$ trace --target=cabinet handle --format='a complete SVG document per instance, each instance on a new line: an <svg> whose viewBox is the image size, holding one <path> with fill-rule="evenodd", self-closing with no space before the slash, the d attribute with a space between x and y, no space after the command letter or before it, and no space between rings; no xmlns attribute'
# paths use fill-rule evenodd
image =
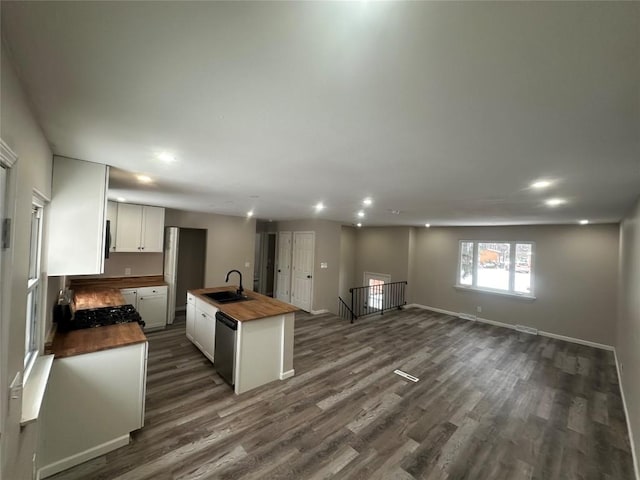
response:
<svg viewBox="0 0 640 480"><path fill-rule="evenodd" d="M201 313L202 317L206 317L206 316L203 312L202 315Z"/></svg>

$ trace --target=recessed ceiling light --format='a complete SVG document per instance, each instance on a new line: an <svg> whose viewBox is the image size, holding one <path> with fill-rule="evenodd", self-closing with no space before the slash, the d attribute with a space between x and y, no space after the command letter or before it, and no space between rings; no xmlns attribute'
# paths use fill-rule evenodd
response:
<svg viewBox="0 0 640 480"><path fill-rule="evenodd" d="M583 219L579 221L580 226L581 225L585 225L589 224L589 220L587 219Z"/></svg>
<svg viewBox="0 0 640 480"><path fill-rule="evenodd" d="M139 182L144 183L148 183L152 182L152 180L149 176L145 175L137 175L136 179L137 178Z"/></svg>
<svg viewBox="0 0 640 480"><path fill-rule="evenodd" d="M117 197L116 201L117 200L119 202L126 202L126 199L123 197Z"/></svg>
<svg viewBox="0 0 640 480"><path fill-rule="evenodd" d="M247 217L249 217L249 218L253 216L254 215L254 211L252 210L251 210L247 212Z"/></svg>
<svg viewBox="0 0 640 480"><path fill-rule="evenodd" d="M318 202L315 206L315 210L319 212L325 208L324 204L322 202Z"/></svg>
<svg viewBox="0 0 640 480"><path fill-rule="evenodd" d="M559 198L552 198L545 201L546 205L553 207L561 205L566 203L566 200Z"/></svg>
<svg viewBox="0 0 640 480"><path fill-rule="evenodd" d="M359 228L362 227L362 223L357 223L357 227Z"/></svg>
<svg viewBox="0 0 640 480"><path fill-rule="evenodd" d="M426 228L430 228L431 225L428 223L426 223L425 226Z"/></svg>
<svg viewBox="0 0 640 480"><path fill-rule="evenodd" d="M361 218L363 218L365 216L365 212L363 211L359 211L358 213L357 211L357 216Z"/></svg>
<svg viewBox="0 0 640 480"><path fill-rule="evenodd" d="M176 160L175 156L167 152L161 152L157 154L157 158L165 162L172 162Z"/></svg>
<svg viewBox="0 0 640 480"><path fill-rule="evenodd" d="M546 188L550 186L552 182L547 180L540 180L531 184L531 187L537 189L542 189Z"/></svg>
<svg viewBox="0 0 640 480"><path fill-rule="evenodd" d="M372 203L372 199L369 197L368 197L364 199L362 203L366 206L370 206Z"/></svg>

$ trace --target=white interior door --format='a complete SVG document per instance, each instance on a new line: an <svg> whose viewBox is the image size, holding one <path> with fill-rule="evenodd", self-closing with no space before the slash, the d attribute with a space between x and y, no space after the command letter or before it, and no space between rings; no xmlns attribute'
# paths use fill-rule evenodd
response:
<svg viewBox="0 0 640 480"><path fill-rule="evenodd" d="M290 302L291 272L292 235L292 232L279 232L278 237L278 253L277 266L276 289L276 298L285 302Z"/></svg>
<svg viewBox="0 0 640 480"><path fill-rule="evenodd" d="M312 307L313 299L314 248L315 232L293 232L292 261L292 276L291 303L305 311L310 311Z"/></svg>

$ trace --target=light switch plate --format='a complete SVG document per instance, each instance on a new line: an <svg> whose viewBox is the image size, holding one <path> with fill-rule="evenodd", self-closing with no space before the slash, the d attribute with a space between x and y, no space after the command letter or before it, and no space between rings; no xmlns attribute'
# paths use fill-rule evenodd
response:
<svg viewBox="0 0 640 480"><path fill-rule="evenodd" d="M322 269L327 269L328 267L328 263L326 262L321 262L320 267Z"/></svg>

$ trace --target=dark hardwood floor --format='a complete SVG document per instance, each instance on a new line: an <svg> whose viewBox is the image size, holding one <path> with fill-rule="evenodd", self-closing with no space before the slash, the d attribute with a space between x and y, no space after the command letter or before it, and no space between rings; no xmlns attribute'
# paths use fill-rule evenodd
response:
<svg viewBox="0 0 640 480"><path fill-rule="evenodd" d="M332 315L297 315L294 365L297 375L236 397L209 363L184 336L184 317L165 331L150 334L145 428L132 434L132 444L52 477L58 480L87 479L314 479L331 478L382 479L633 479L633 466L613 354L606 351L463 320L423 310L413 309L358 320L352 325ZM392 373L398 368L421 379L416 384Z"/></svg>

